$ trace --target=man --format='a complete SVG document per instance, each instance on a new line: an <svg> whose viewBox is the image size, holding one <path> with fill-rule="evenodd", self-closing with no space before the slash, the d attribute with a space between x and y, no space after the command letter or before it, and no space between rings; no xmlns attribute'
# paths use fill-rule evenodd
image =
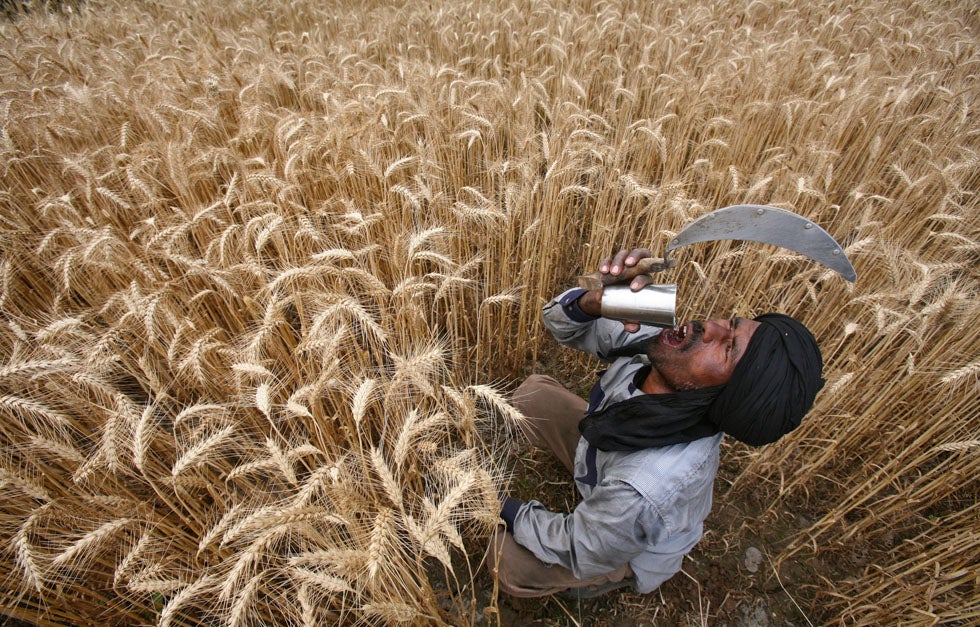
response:
<svg viewBox="0 0 980 627"><path fill-rule="evenodd" d="M800 322L780 314L768 314L755 319L708 320L662 331L632 322L620 323L600 317L601 290L572 289L554 298L543 310L545 324L561 344L591 353L609 364L585 402L550 378L534 374L513 395L513 403L529 418L527 432L532 444L552 451L573 475L583 499L571 514L552 513L537 502L505 498L501 516L507 526L495 536L493 556L501 589L514 597L537 597L561 592L585 599L627 585L642 593L649 593L680 570L683 558L700 539L712 499L712 485L719 463L719 448L724 432L754 447L772 442L798 426L823 384L821 353L811 333ZM600 265L604 285L628 283L635 292L649 284L651 279L634 268L638 260L652 255L645 249L623 250Z"/></svg>

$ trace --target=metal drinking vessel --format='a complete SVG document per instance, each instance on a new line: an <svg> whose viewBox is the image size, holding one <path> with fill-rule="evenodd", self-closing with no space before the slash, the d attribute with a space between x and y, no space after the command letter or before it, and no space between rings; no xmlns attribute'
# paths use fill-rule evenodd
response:
<svg viewBox="0 0 980 627"><path fill-rule="evenodd" d="M607 286L603 288L601 303L601 315L606 318L623 321L632 320L661 327L672 328L676 325L675 311L677 286L673 284L661 284L659 285L649 285L635 292L625 285Z"/></svg>

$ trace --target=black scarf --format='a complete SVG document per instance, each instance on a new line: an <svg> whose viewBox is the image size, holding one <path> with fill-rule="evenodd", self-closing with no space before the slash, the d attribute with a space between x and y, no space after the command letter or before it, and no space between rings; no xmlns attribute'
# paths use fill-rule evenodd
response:
<svg viewBox="0 0 980 627"><path fill-rule="evenodd" d="M587 415L579 424L579 431L589 443L604 451L632 451L693 441L723 431L754 447L773 442L797 427L823 385L821 355L815 340L807 328L791 317L780 314L766 314L755 319L763 325L757 328L727 385L664 394L638 395ZM649 365L636 373L633 384L639 388L651 370Z"/></svg>
<svg viewBox="0 0 980 627"><path fill-rule="evenodd" d="M642 394L610 405L603 410L588 414L579 424L579 430L585 439L598 448L607 451L632 451L687 442L714 435L719 432L718 428L705 419L708 408L720 392L723 386L695 389L666 394ZM651 370L651 366L645 366L634 375L634 386L639 388Z"/></svg>

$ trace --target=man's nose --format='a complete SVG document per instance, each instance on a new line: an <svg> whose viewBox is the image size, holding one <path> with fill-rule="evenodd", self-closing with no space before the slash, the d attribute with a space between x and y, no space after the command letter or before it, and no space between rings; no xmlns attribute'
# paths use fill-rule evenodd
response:
<svg viewBox="0 0 980 627"><path fill-rule="evenodd" d="M703 341L708 342L729 341L732 332L727 321L708 320L704 324L704 330Z"/></svg>

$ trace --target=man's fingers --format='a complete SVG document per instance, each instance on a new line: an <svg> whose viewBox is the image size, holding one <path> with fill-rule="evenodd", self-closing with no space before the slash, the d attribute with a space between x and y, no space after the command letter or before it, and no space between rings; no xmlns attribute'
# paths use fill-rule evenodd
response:
<svg viewBox="0 0 980 627"><path fill-rule="evenodd" d="M629 253L625 250L620 250L613 258L609 269L609 273L615 276L620 274L623 270L625 266L625 261Z"/></svg>
<svg viewBox="0 0 980 627"><path fill-rule="evenodd" d="M631 267L637 264L642 258L652 257L652 253L649 249L643 248L635 248L628 253L624 261L625 265Z"/></svg>
<svg viewBox="0 0 980 627"><path fill-rule="evenodd" d="M623 324L624 329L626 332L633 333L640 331L640 323L636 321L624 321Z"/></svg>
<svg viewBox="0 0 980 627"><path fill-rule="evenodd" d="M618 275L622 273L628 268L635 266L641 260L652 256L651 250L644 248L635 248L631 250L620 250L612 259L611 265L609 269L609 274Z"/></svg>
<svg viewBox="0 0 980 627"><path fill-rule="evenodd" d="M649 285L653 283L653 277L649 274L640 274L633 278L630 283L630 287L633 292L638 291Z"/></svg>
<svg viewBox="0 0 980 627"><path fill-rule="evenodd" d="M635 248L630 250L624 249L621 250L611 257L606 258L601 261L599 265L599 272L604 275L608 275L616 279L630 279L632 276L629 270L638 264L642 259L652 257L651 250L644 248Z"/></svg>

